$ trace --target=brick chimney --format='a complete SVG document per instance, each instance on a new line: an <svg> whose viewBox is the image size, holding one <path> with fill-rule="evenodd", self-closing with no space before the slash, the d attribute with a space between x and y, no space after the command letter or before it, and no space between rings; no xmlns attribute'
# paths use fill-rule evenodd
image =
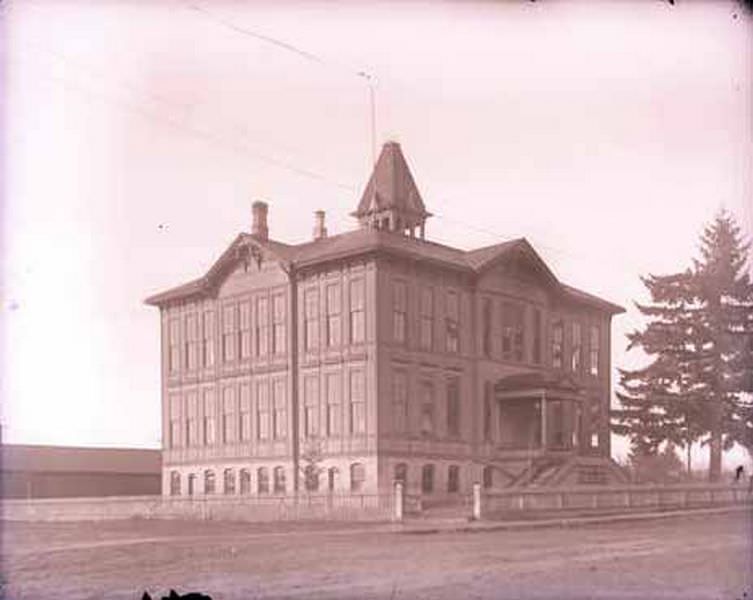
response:
<svg viewBox="0 0 753 600"><path fill-rule="evenodd" d="M327 230L325 224L325 211L321 210L317 210L315 213L315 224L313 232L313 236L314 240L322 239L327 237Z"/></svg>
<svg viewBox="0 0 753 600"><path fill-rule="evenodd" d="M251 234L262 240L268 240L268 228L267 221L268 205L262 201L255 201L252 206L252 229Z"/></svg>

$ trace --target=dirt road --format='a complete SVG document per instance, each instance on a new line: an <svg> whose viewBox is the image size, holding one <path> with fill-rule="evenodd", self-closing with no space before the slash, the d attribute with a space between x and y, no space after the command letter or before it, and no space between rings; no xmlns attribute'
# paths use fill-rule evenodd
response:
<svg viewBox="0 0 753 600"><path fill-rule="evenodd" d="M321 524L301 525L131 521L77 524L3 524L3 571L6 598L43 600L48 598L138 600L145 589L158 598L171 587L183 592L194 590L210 594L214 600L268 598L396 598L456 599L465 598L558 599L579 598L638 599L669 598L686 600L696 598L728 600L753 598L753 532L751 515L739 513L570 528L416 535L392 533L381 527L354 525L331 531Z"/></svg>

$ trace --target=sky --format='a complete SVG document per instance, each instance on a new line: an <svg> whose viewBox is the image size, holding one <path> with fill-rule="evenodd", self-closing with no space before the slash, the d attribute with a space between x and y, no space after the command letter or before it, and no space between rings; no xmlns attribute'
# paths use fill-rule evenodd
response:
<svg viewBox="0 0 753 600"><path fill-rule="evenodd" d="M252 201L268 201L270 236L290 243L310 239L315 209L325 209L330 235L356 226L351 216L371 169L374 149L390 138L400 142L432 218L426 227L429 239L468 249L524 235L561 280L628 308L613 320L613 367L635 367L643 357L626 351L625 334L643 323L632 303L648 299L639 276L683 270L697 254L699 233L722 207L733 213L748 239L753 229L753 18L735 2L633 2L379 3L211 2L203 0L77 2L30 0L0 4L0 103L2 186L2 366L0 384L3 440L12 443L159 447L159 311L142 303L146 296L202 275L238 233L250 229ZM623 456L627 446L617 439L613 454Z"/></svg>

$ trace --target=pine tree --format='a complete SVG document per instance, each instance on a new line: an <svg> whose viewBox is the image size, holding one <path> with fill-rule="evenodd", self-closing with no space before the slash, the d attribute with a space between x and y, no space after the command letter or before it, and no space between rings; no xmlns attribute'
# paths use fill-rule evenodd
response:
<svg viewBox="0 0 753 600"><path fill-rule="evenodd" d="M703 397L703 419L709 433L710 455L709 479L716 482L721 475L722 450L730 448L736 441L751 452L753 448L753 399L749 396L753 389L753 284L746 269L749 246L741 241L740 230L731 215L722 211L712 224L705 229L701 241L701 259L694 262L695 302L693 306L692 334L699 351L691 365L690 378L693 382L695 391Z"/></svg>
<svg viewBox="0 0 753 600"><path fill-rule="evenodd" d="M701 259L693 261L693 268L678 274L641 278L651 294L651 305L635 305L649 320L645 330L630 333L628 349L640 346L652 360L645 368L620 371L620 409L614 411L613 429L617 434L627 435L637 452L656 454L662 442L686 446L689 458L691 445L699 440L710 446L709 478L714 482L720 478L722 450L738 442L751 452L753 448L753 403L749 394L753 389L753 285L745 271L748 247L742 243L739 229L730 215L722 211L704 231L701 241Z"/></svg>

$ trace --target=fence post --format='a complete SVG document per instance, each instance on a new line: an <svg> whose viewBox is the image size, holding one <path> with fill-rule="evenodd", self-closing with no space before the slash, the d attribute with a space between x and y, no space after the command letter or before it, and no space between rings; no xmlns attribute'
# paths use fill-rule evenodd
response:
<svg viewBox="0 0 753 600"><path fill-rule="evenodd" d="M403 485L401 481L396 481L394 484L393 520L400 522L403 520Z"/></svg>
<svg viewBox="0 0 753 600"><path fill-rule="evenodd" d="M479 482L474 482L473 487L473 505L472 520L481 520L481 486Z"/></svg>

